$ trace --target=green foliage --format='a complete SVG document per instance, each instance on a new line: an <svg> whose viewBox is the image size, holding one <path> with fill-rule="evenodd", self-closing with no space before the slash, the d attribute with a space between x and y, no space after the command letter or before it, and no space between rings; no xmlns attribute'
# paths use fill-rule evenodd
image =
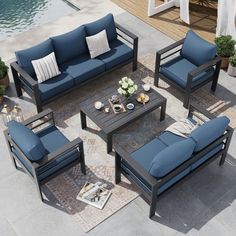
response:
<svg viewBox="0 0 236 236"><path fill-rule="evenodd" d="M3 96L5 93L5 86L4 85L0 85L0 96Z"/></svg>
<svg viewBox="0 0 236 236"><path fill-rule="evenodd" d="M232 65L230 66L236 67L236 54L235 54L229 58L229 63Z"/></svg>
<svg viewBox="0 0 236 236"><path fill-rule="evenodd" d="M0 79L4 78L7 73L8 68L4 62L3 62L1 58L0 59Z"/></svg>
<svg viewBox="0 0 236 236"><path fill-rule="evenodd" d="M222 57L229 57L234 55L235 50L235 46L236 42L232 37L231 35L222 35L220 36L215 38L215 42L217 47L217 54Z"/></svg>

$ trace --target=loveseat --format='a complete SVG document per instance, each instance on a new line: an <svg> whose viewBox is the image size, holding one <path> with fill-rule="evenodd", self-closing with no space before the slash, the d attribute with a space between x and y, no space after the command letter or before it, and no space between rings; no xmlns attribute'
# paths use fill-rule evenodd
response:
<svg viewBox="0 0 236 236"><path fill-rule="evenodd" d="M123 174L141 190L143 196L150 204L150 208L149 217L151 218L155 213L157 199L169 190L175 185L193 174L216 159L220 157L220 166L224 163L232 135L233 130L229 125L229 119L224 116L216 118L205 110L198 106L190 104L188 119L192 122L196 123L196 119L203 119L196 111L200 112L210 119L199 126L187 137L182 137L166 130L162 134L132 153L127 153L125 150L118 146L115 147L115 157L116 167L115 180L117 185L121 180L121 173Z"/></svg>
<svg viewBox="0 0 236 236"><path fill-rule="evenodd" d="M18 97L22 97L22 89L31 97L36 105L38 113L42 110L44 105L61 96L69 92L76 87L80 86L109 72L131 62L133 63L133 70L136 70L137 66L138 42L138 37L114 22L113 14L109 14L104 17L96 21L81 26L67 33L58 36L52 37L41 43L33 47L15 52L17 60L11 64L11 68L14 80L16 91ZM57 63L61 74L55 77L41 83L38 82L32 63L32 61L42 58L53 52L55 53ZM91 59L86 42L86 37L94 35L106 29L107 39L111 50L95 58Z"/></svg>

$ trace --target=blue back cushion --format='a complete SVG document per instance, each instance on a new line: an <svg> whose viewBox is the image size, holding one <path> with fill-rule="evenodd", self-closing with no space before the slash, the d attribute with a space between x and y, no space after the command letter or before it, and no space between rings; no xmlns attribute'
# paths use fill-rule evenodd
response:
<svg viewBox="0 0 236 236"><path fill-rule="evenodd" d="M46 155L48 154L47 150L44 147L41 141L37 135L30 129L22 124L15 121L11 121L8 123L8 127L9 133L12 139L26 156L29 160L33 161L37 161L41 159Z"/></svg>
<svg viewBox="0 0 236 236"><path fill-rule="evenodd" d="M111 41L116 39L117 38L117 34L115 24L114 19L112 14L109 14L104 17L98 20L91 23L86 24L85 27L87 35L88 36L90 36L98 33L105 29L107 34L108 41Z"/></svg>
<svg viewBox="0 0 236 236"><path fill-rule="evenodd" d="M191 138L188 138L181 141L175 143L169 146L157 154L153 160L150 166L149 173L153 176L159 178L164 176L170 172L185 161L189 159L190 158L192 154L196 144L195 143Z"/></svg>
<svg viewBox="0 0 236 236"><path fill-rule="evenodd" d="M69 32L61 35L57 36L51 38L54 47L57 60L58 63L61 64L67 61L68 61L88 52L87 46L85 38L86 34L84 26L81 26Z"/></svg>
<svg viewBox="0 0 236 236"><path fill-rule="evenodd" d="M223 135L230 121L226 116L222 116L224 117L218 117L207 122L200 126L191 133L190 137L196 142L196 146L194 150L195 151L199 151L214 141L222 135Z"/></svg>
<svg viewBox="0 0 236 236"><path fill-rule="evenodd" d="M15 52L15 53L17 60L18 63L29 75L34 76L35 74L31 61L34 60L39 59L46 56L54 51L51 39L47 39L47 40L37 45L30 48L18 51Z"/></svg>
<svg viewBox="0 0 236 236"><path fill-rule="evenodd" d="M216 46L203 39L196 34L192 31L190 29L186 35L183 46L181 51L181 55L197 66L199 66L214 58L216 55Z"/></svg>

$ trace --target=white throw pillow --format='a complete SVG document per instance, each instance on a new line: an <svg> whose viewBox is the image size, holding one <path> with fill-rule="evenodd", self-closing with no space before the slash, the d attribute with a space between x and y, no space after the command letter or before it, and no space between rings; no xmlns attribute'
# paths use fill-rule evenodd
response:
<svg viewBox="0 0 236 236"><path fill-rule="evenodd" d="M94 35L87 37L86 36L86 41L88 46L91 58L94 58L109 51L110 51L109 43L108 42L107 37L106 30L104 30Z"/></svg>
<svg viewBox="0 0 236 236"><path fill-rule="evenodd" d="M58 67L54 52L53 52L48 55L40 59L31 61L35 72L39 83L40 83L58 75L61 74Z"/></svg>

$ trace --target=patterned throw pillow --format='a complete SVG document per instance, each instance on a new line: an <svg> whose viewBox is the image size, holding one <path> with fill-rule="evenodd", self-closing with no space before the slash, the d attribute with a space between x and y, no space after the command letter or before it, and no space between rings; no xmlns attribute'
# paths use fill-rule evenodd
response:
<svg viewBox="0 0 236 236"><path fill-rule="evenodd" d="M86 41L88 46L91 58L94 58L109 51L110 51L110 49L107 37L106 30L103 30L97 34L87 37L86 36Z"/></svg>
<svg viewBox="0 0 236 236"><path fill-rule="evenodd" d="M61 74L58 67L54 52L53 52L48 55L40 59L31 61L37 77L39 83L40 83L56 76L60 74Z"/></svg>

